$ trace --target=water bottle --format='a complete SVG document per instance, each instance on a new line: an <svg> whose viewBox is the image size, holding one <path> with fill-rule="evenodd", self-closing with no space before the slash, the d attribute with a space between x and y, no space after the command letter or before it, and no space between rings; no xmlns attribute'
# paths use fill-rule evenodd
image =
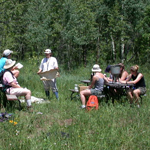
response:
<svg viewBox="0 0 150 150"><path fill-rule="evenodd" d="M74 89L77 93L78 91L78 85L76 83Z"/></svg>

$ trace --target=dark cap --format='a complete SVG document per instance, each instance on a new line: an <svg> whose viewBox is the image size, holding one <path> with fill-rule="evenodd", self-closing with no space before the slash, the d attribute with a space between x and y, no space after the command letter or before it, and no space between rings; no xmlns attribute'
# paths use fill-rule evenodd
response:
<svg viewBox="0 0 150 150"><path fill-rule="evenodd" d="M105 72L109 73L111 69L111 65L108 65L105 70Z"/></svg>

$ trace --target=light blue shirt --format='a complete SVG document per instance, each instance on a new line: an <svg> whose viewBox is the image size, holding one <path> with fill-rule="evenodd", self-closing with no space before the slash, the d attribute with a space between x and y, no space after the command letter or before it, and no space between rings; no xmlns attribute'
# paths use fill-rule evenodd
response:
<svg viewBox="0 0 150 150"><path fill-rule="evenodd" d="M2 57L0 60L0 73L3 69L4 71L4 66L7 59L6 57Z"/></svg>

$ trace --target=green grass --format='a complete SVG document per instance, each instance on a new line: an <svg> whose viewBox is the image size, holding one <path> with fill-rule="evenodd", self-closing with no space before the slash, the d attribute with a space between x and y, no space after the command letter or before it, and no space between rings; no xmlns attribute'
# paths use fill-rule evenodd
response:
<svg viewBox="0 0 150 150"><path fill-rule="evenodd" d="M117 101L116 100L113 106L110 100L108 104L103 101L101 102L98 110L88 112L84 110L78 109L81 104L79 99L70 100L70 91L67 89L73 88L75 84L81 84L80 79L88 79L90 76L90 68L80 68L71 72L66 72L61 70L59 79L57 77L57 85L58 85L60 101L56 100L54 95L51 92L51 98L50 103L36 104L33 103L34 113L28 113L25 107L26 105L22 103L23 110L19 112L16 108L10 109L7 108L6 111L10 113L14 113L12 120L18 123L17 124L11 123L7 121L0 123L0 150L20 150L18 149L27 150L64 150L78 150L76 149L83 150L129 150L129 149L133 150L150 149L150 144L149 140L150 134L150 117L149 86L150 84L148 80L149 71L143 69L144 74L146 79L147 88L147 96L143 98L143 103L140 109L135 107L131 108L126 100L123 104ZM43 88L42 82L41 82L39 77L36 73L38 70L38 66L27 61L28 62L21 62L24 64L24 68L20 70L20 77L18 78L19 82L23 87L27 87L32 91L32 95L36 97L45 98L45 94ZM37 112L41 112L44 114L37 114ZM2 108L1 111L5 111Z"/></svg>

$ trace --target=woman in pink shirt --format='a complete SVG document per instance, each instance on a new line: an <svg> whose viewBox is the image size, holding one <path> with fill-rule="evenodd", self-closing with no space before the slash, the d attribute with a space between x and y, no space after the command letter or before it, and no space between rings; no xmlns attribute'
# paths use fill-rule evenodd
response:
<svg viewBox="0 0 150 150"><path fill-rule="evenodd" d="M13 74L12 72L13 68L14 64L15 66L16 61L12 61L11 59L7 59L4 67L5 71L5 72L3 76L3 84L4 84L6 88L5 87L5 92L12 95L21 96L25 96L25 99L27 103L27 108L31 108L31 91L27 89L20 86L16 78Z"/></svg>

